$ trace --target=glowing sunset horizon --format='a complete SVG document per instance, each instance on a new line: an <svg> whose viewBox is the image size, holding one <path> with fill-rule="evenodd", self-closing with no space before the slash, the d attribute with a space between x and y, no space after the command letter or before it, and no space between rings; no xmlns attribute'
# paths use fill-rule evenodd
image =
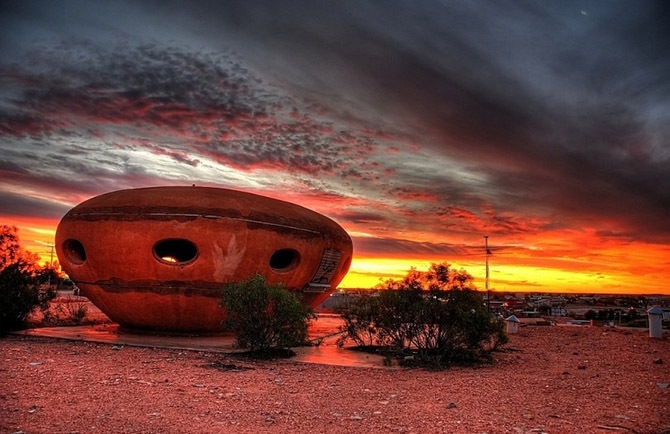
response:
<svg viewBox="0 0 670 434"><path fill-rule="evenodd" d="M587 253L579 249L589 234L575 233L572 238L573 250L568 249L568 241L564 238L559 247L552 241L536 242L532 245L498 243L497 239L489 238L490 290L504 292L534 292L588 294L670 294L663 283L669 277L663 265L654 265L658 258L665 258L668 254L668 247L656 247L635 242L622 246L603 246L589 249ZM338 287L344 289L372 289L388 279L400 279L412 268L425 271L433 263L447 262L455 269L464 269L473 276L478 290L485 290L485 266L486 256L483 236L471 239L472 243L454 246L442 256L438 253L421 252L421 243L404 240L394 240L405 243L405 251L413 248L414 252L384 256L382 252L368 251L356 252L356 246L365 248L371 242L355 232L353 238L355 251L350 271ZM39 255L41 264L57 263L54 246L55 231L59 220L21 219L2 219L18 227L22 247Z"/></svg>
<svg viewBox="0 0 670 434"><path fill-rule="evenodd" d="M370 288L387 279L403 277L410 268L425 269L433 262L447 262L472 274L479 290L485 286L484 236L489 236L490 286L493 291L652 294L670 294L670 58L667 54L667 6L662 2L584 2L489 4L391 1L382 5L364 2L259 1L238 3L121 1L94 5L69 0L4 3L0 23L0 224L17 225L22 246L49 262L57 223L69 209L88 198L120 189L173 185L195 185L237 189L299 204L334 219L353 237L354 259L341 288Z"/></svg>

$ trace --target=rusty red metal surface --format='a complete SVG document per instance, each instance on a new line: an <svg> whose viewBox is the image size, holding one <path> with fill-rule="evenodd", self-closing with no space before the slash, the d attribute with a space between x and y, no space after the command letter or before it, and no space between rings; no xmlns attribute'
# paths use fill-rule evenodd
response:
<svg viewBox="0 0 670 434"><path fill-rule="evenodd" d="M116 191L92 198L71 209L61 220L56 232L56 250L62 268L90 300L112 319L124 327L181 332L218 330L225 313L218 305L224 282L242 280L256 273L263 275L269 283L283 283L288 289L300 293L305 303L316 307L332 292L347 273L352 259L352 242L345 230L331 219L298 205L258 195L227 189L200 187L156 187Z"/></svg>

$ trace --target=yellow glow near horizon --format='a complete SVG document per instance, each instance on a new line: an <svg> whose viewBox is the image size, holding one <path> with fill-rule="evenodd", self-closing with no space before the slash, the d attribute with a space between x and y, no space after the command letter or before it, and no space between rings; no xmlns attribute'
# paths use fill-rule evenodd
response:
<svg viewBox="0 0 670 434"><path fill-rule="evenodd" d="M670 246L637 242L619 243L610 242L598 245L572 246L565 239L559 249L549 243L533 245L532 249L527 246L507 244L505 249L497 250L490 258L490 289L494 291L525 292L550 292L604 294L620 293L631 294L670 294L670 287L665 285L670 275ZM362 256L354 256L349 272L338 286L342 288L373 288L386 280L403 278L412 267L423 272L433 263L448 262L455 269L463 268L474 277L474 284L480 290L485 290L485 256L479 255L445 258L411 257L407 258ZM22 248L38 255L40 264L45 265L50 262L58 221L45 219L0 216L1 223L19 228L19 237ZM53 261L58 261L53 248Z"/></svg>
<svg viewBox="0 0 670 434"><path fill-rule="evenodd" d="M490 270L490 288L494 290L527 291L540 291L577 292L581 289L588 288L593 291L596 287L603 290L607 287L615 285L610 276L598 275L583 272L527 266L514 265L512 266L498 266ZM484 287L481 283L478 287Z"/></svg>
<svg viewBox="0 0 670 434"><path fill-rule="evenodd" d="M338 286L341 288L372 288L386 280L391 278L396 279L404 277L411 268L413 267L421 271L427 270L433 262L441 262L437 260L425 259L373 258L364 258L358 259L354 258L348 274Z"/></svg>
<svg viewBox="0 0 670 434"><path fill-rule="evenodd" d="M668 293L658 290L658 283L653 275L634 275L623 269L598 272L583 270L574 270L515 264L496 264L490 267L490 287L491 291L528 292L597 293L607 294L618 293L634 294ZM358 288L362 289L373 288L389 278L396 279L404 277L412 267L420 271L426 271L432 263L443 262L439 260L428 260L385 258L365 258L361 260L354 260L348 274L338 286L342 288ZM450 263L454 269L463 268L473 276L475 286L480 290L485 290L485 264L477 262L466 262L462 264Z"/></svg>
<svg viewBox="0 0 670 434"><path fill-rule="evenodd" d="M22 249L38 255L40 265L48 265L52 258L53 252L53 261L57 261L55 250L51 251L54 245L56 228L58 221L34 218L8 218L4 216L0 216L3 225L13 226L17 226L20 245Z"/></svg>

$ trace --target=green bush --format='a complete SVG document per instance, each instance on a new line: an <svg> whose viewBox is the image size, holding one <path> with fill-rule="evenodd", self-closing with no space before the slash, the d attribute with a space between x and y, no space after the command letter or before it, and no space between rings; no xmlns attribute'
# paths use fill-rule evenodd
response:
<svg viewBox="0 0 670 434"><path fill-rule="evenodd" d="M37 269L33 256L20 250L16 227L0 226L0 335L4 335L9 331L23 328L28 317L36 308L44 310L48 309L49 301L55 297L56 293L50 289L43 291L39 290Z"/></svg>
<svg viewBox="0 0 670 434"><path fill-rule="evenodd" d="M471 277L463 271L452 271L447 264L432 265L430 272L422 273L412 270L402 281L388 281L376 296L364 296L349 304L341 313L345 324L341 328L342 336L339 341L340 346L349 340L362 347L375 347L379 352L396 355L402 364L440 367L455 364L468 364L488 360L492 351L507 341L502 322L491 315L484 305L481 295L470 287Z"/></svg>
<svg viewBox="0 0 670 434"><path fill-rule="evenodd" d="M310 307L302 303L298 297L287 290L282 284L269 285L261 275L257 274L244 281L229 283L224 286L220 305L226 310L227 318L224 322L224 326L235 333L237 346L258 355L264 355L302 345L307 342L308 322L316 317Z"/></svg>

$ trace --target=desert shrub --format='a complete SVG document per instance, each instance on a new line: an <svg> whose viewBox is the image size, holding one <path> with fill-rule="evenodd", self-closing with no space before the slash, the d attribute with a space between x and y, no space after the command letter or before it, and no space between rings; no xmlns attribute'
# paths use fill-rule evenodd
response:
<svg viewBox="0 0 670 434"><path fill-rule="evenodd" d="M0 335L3 335L10 331L23 328L28 317L33 311L39 308L45 310L48 308L49 301L55 297L55 292L50 290L41 291L36 283L34 278L31 273L25 270L21 262L16 262L6 267L0 271Z"/></svg>
<svg viewBox="0 0 670 434"><path fill-rule="evenodd" d="M359 347L372 347L378 344L376 320L379 315L379 298L368 295L364 295L359 298L355 299L344 306L336 309L343 319L345 323L340 328L341 335L338 341L338 346L343 346L347 340L351 340Z"/></svg>
<svg viewBox="0 0 670 434"><path fill-rule="evenodd" d="M96 312L91 311L91 303L88 297L72 295L63 295L61 291L59 298L49 303L49 309L41 312L42 316L38 326L61 327L87 325L102 324L110 322L109 318L105 316L101 316ZM40 319L37 317L33 317L30 322Z"/></svg>
<svg viewBox="0 0 670 434"><path fill-rule="evenodd" d="M43 290L39 289L37 270L34 255L21 251L16 227L0 226L0 336L10 331L23 328L28 317L35 309L47 310L49 302L57 294L51 289Z"/></svg>
<svg viewBox="0 0 670 434"><path fill-rule="evenodd" d="M52 311L44 312L43 321L45 323L57 326L73 325L81 325L87 317L88 313L87 299L82 297L73 297L69 296L66 298L59 301L61 302L52 304Z"/></svg>
<svg viewBox="0 0 670 434"><path fill-rule="evenodd" d="M269 285L261 275L257 274L244 281L229 283L224 286L220 305L226 310L227 318L224 322L224 326L235 333L237 346L248 350L253 354L263 356L280 352L307 343L308 322L316 317L310 307L302 303L297 296L285 289L283 285L279 284Z"/></svg>
<svg viewBox="0 0 670 434"><path fill-rule="evenodd" d="M338 342L341 346L349 339L359 346L374 347L378 352L395 354L403 364L440 367L456 364L468 364L486 360L498 346L508 341L503 329L503 323L488 312L479 293L470 286L471 277L461 270L455 272L446 264L434 264L428 272L422 273L412 270L402 281L388 281L376 296L365 296L353 301L341 314L345 324L341 327L342 336Z"/></svg>
<svg viewBox="0 0 670 434"><path fill-rule="evenodd" d="M81 324L88 314L87 299L73 298L68 297L65 303L65 310L67 314L67 318L72 321L76 324Z"/></svg>
<svg viewBox="0 0 670 434"><path fill-rule="evenodd" d="M585 311L584 318L587 320L592 320L596 319L598 315L596 311L591 309L586 312Z"/></svg>

